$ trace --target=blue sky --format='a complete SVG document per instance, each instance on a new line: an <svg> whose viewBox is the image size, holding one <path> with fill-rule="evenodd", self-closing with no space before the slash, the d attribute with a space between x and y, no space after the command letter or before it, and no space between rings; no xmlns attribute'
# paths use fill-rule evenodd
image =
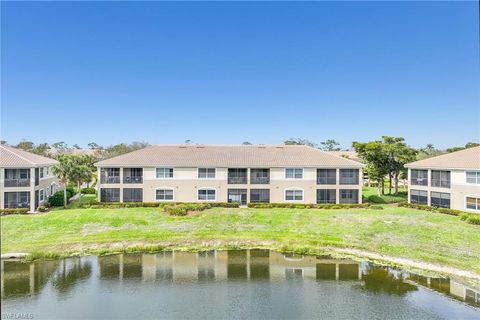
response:
<svg viewBox="0 0 480 320"><path fill-rule="evenodd" d="M352 140L367 141L385 135L404 136L412 146L423 146L430 142L441 148L480 139L480 124L478 4L473 2L178 2L1 2L2 67L1 138L13 144L22 139L85 145L92 141L106 145L122 142L181 143L188 139L198 143L231 144L247 140L256 143L280 143L288 137L303 137L317 142L332 138L349 147Z"/></svg>

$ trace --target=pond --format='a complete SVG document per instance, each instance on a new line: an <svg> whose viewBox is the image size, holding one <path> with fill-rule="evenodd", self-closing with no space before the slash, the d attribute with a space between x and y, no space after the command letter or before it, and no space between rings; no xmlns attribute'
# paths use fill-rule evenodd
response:
<svg viewBox="0 0 480 320"><path fill-rule="evenodd" d="M285 254L264 250L236 250L232 251L212 251L195 253L179 252L165 252L154 254L125 254L97 257L93 256L68 258L60 260L25 263L18 261L2 260L1 296L2 300L2 319L12 318L19 319L103 319L107 318L142 319L160 318L177 319L215 319L232 318L273 319L316 318L359 319L480 319L480 290L449 278L429 278L395 268L343 259Z"/></svg>

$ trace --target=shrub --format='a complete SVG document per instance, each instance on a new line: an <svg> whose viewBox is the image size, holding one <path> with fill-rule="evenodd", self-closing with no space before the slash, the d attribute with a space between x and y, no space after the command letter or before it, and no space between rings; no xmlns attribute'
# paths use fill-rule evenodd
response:
<svg viewBox="0 0 480 320"><path fill-rule="evenodd" d="M29 210L28 208L6 208L4 209L0 209L0 215L21 214L27 214Z"/></svg>
<svg viewBox="0 0 480 320"><path fill-rule="evenodd" d="M378 205L372 205L368 207L369 209L378 210L383 210L384 208L382 206Z"/></svg>
<svg viewBox="0 0 480 320"><path fill-rule="evenodd" d="M467 213L463 213L460 215L460 219L463 221L467 220L469 218L469 214Z"/></svg>
<svg viewBox="0 0 480 320"><path fill-rule="evenodd" d="M240 204L237 202L211 202L213 203L209 203L210 207L214 207L231 208L239 208Z"/></svg>
<svg viewBox="0 0 480 320"><path fill-rule="evenodd" d="M64 204L64 192L62 191L58 191L53 195L48 198L48 203L52 206L63 206ZM68 197L68 193L67 191L67 195Z"/></svg>
<svg viewBox="0 0 480 320"><path fill-rule="evenodd" d="M470 214L466 220L467 223L476 225L480 225L480 215L475 214L471 214L471 216Z"/></svg>
<svg viewBox="0 0 480 320"><path fill-rule="evenodd" d="M47 210L46 206L42 205L41 204L38 208L38 211L41 212L46 212Z"/></svg>
<svg viewBox="0 0 480 320"><path fill-rule="evenodd" d="M176 205L174 206L170 206L165 208L165 211L170 214L168 215L177 216L186 216L188 211L186 207L182 205Z"/></svg>
<svg viewBox="0 0 480 320"><path fill-rule="evenodd" d="M381 197L377 195L370 195L367 199L367 201L371 203L382 204L386 203L386 201Z"/></svg>
<svg viewBox="0 0 480 320"><path fill-rule="evenodd" d="M89 187L85 187L87 188L82 188L81 191L82 194L96 194L96 192L95 188Z"/></svg>

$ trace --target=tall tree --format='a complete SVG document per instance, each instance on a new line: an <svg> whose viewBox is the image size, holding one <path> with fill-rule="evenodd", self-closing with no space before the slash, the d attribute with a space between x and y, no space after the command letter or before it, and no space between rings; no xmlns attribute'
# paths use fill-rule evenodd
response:
<svg viewBox="0 0 480 320"><path fill-rule="evenodd" d="M317 147L317 144L307 139L299 138L290 138L284 141L284 145L306 145L312 147Z"/></svg>
<svg viewBox="0 0 480 320"><path fill-rule="evenodd" d="M50 148L51 147L47 144L49 143L42 143L40 144L33 147L35 148L31 149L31 152L44 156L48 156L48 151Z"/></svg>
<svg viewBox="0 0 480 320"><path fill-rule="evenodd" d="M69 181L73 175L74 177L74 172L76 165L75 161L72 160L72 156L63 154L59 154L56 158L59 163L52 168L53 172L59 180L63 185L64 189L63 191L64 195L64 209L67 205L67 194L66 189Z"/></svg>
<svg viewBox="0 0 480 320"><path fill-rule="evenodd" d="M320 143L321 147L319 148L325 151L340 151L340 143L333 139L328 139Z"/></svg>
<svg viewBox="0 0 480 320"><path fill-rule="evenodd" d="M372 141L367 143L357 142L353 142L352 145L359 156L365 161L366 165L365 169L368 174L369 179L378 182L378 194L384 194L384 189L385 185L384 180L385 176L390 172L389 158L384 145L382 141Z"/></svg>
<svg viewBox="0 0 480 320"><path fill-rule="evenodd" d="M18 143L15 147L26 151L31 151L34 147L34 143L31 141L26 140L22 140L22 141Z"/></svg>
<svg viewBox="0 0 480 320"><path fill-rule="evenodd" d="M385 150L388 156L389 174L389 193L392 194L392 178L394 179L395 185L395 193L398 193L398 185L399 177L401 173L405 169L404 165L415 160L416 159L417 151L406 144L403 137L398 137L382 136L383 142L385 146Z"/></svg>

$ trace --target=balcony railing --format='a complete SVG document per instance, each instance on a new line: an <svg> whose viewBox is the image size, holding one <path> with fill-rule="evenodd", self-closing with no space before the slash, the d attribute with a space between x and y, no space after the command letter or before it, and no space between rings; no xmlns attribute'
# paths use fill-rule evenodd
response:
<svg viewBox="0 0 480 320"><path fill-rule="evenodd" d="M7 187L29 187L30 185L30 179L5 179L4 182L4 186Z"/></svg>
<svg viewBox="0 0 480 320"><path fill-rule="evenodd" d="M120 183L120 177L118 176L102 176L101 179L101 183L104 184L115 184Z"/></svg>
<svg viewBox="0 0 480 320"><path fill-rule="evenodd" d="M123 183L128 184L139 184L143 183L143 177L139 176L124 176L123 181Z"/></svg>
<svg viewBox="0 0 480 320"><path fill-rule="evenodd" d="M247 177L228 177L228 184L245 184L249 183L246 181L248 181Z"/></svg>
<svg viewBox="0 0 480 320"><path fill-rule="evenodd" d="M431 186L433 187L450 188L450 180L444 180L432 179L431 182Z"/></svg>
<svg viewBox="0 0 480 320"><path fill-rule="evenodd" d="M270 182L270 181L269 177L251 177L251 179L250 183L253 184L269 184Z"/></svg>

